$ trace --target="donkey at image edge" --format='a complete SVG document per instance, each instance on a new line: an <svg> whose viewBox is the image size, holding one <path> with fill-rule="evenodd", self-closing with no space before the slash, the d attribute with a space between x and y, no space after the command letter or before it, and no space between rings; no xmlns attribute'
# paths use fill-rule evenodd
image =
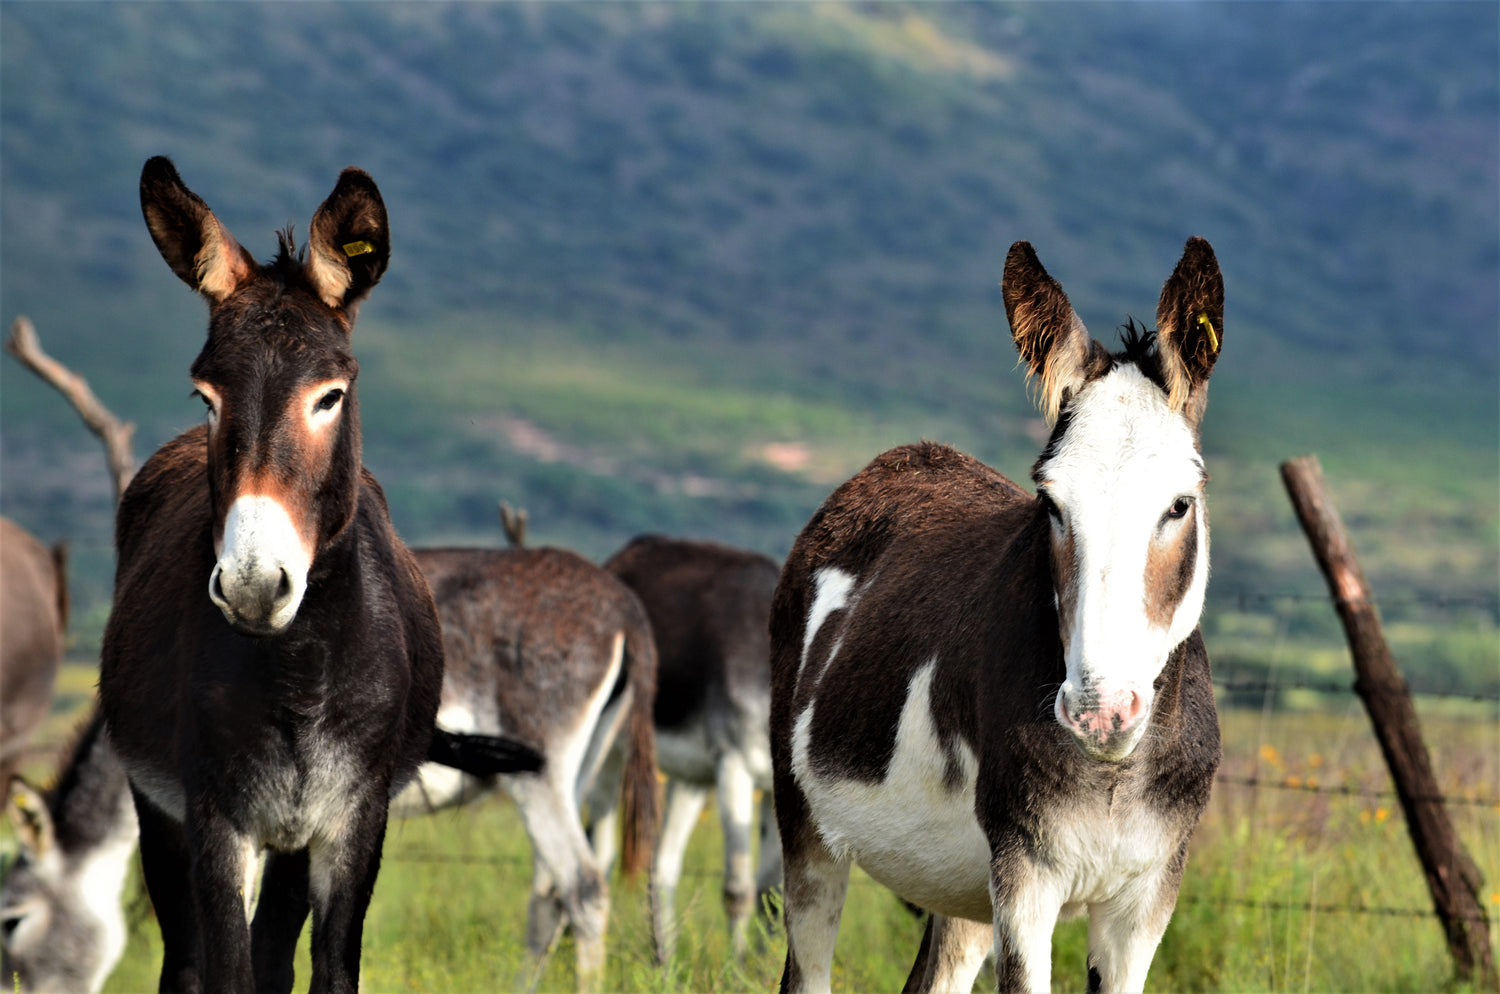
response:
<svg viewBox="0 0 1500 994"><path fill-rule="evenodd" d="M787 992L829 989L835 938L852 864L931 915L906 990L968 990L991 950L1000 991L1049 991L1052 931L1060 918L1089 914L1089 990L1139 991L1174 908L1192 833L1206 804L1221 752L1207 652L1197 628L1208 578L1208 534L1199 428L1223 333L1223 282L1210 244L1194 237L1161 292L1154 334L1127 323L1118 353L1091 339L1061 289L1023 241L1010 250L1001 287L1014 340L1054 429L1032 472L1035 497L988 467L948 447L927 442L889 450L833 493L801 532L782 572L772 610L772 743L777 814L784 848Z"/></svg>
<svg viewBox="0 0 1500 994"><path fill-rule="evenodd" d="M311 221L308 244L299 253L288 230L272 263L257 264L164 157L148 160L141 176L142 207L149 232L171 269L209 302L209 333L190 373L208 422L169 441L146 462L121 500L116 523L117 567L113 605L101 649L100 700L112 741L128 776L139 823L142 866L164 942L161 990L288 991L293 985L293 947L312 912L312 991L357 990L363 922L377 875L389 801L430 753L443 670L441 634L430 591L391 524L380 485L362 468L355 362L349 343L358 304L379 280L390 257L386 211L373 180L357 168L346 169ZM253 927L248 916L263 862ZM522 750L515 759L535 768L537 757Z"/></svg>

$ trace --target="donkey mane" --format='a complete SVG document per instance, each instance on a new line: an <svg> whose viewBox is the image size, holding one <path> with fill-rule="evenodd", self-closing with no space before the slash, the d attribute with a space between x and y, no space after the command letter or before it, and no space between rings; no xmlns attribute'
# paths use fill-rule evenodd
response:
<svg viewBox="0 0 1500 994"><path fill-rule="evenodd" d="M307 256L307 244L298 245L295 238L294 225L288 224L276 232L278 247L277 254L266 266L267 273L285 287L294 284L309 285L305 275L305 268Z"/></svg>
<svg viewBox="0 0 1500 994"><path fill-rule="evenodd" d="M97 709L92 709L75 721L62 747L57 751L57 768L54 774L39 785L51 797L62 797L75 788L78 775L75 761L89 748L97 732L96 722Z"/></svg>
<svg viewBox="0 0 1500 994"><path fill-rule="evenodd" d="M1136 323L1135 318L1127 316L1126 323L1118 328L1123 349L1117 355L1120 362L1141 365L1147 361L1154 365L1159 363L1156 332Z"/></svg>
<svg viewBox="0 0 1500 994"><path fill-rule="evenodd" d="M276 292L283 294L290 290L303 289L318 294L307 274L307 265L309 246L306 242L299 245L295 236L295 225L289 223L276 231L277 249L275 256L261 266L261 273L271 284Z"/></svg>
<svg viewBox="0 0 1500 994"><path fill-rule="evenodd" d="M105 726L96 707L77 723L66 746L59 754L57 777L44 789L48 810L52 817L58 845L66 851L85 848L94 843L93 833L96 827L87 820L62 816L65 806L76 805L78 810L107 811L111 804L110 797L116 786L110 777L101 777L87 770L89 753L95 749ZM121 768L119 783L123 784L124 776Z"/></svg>

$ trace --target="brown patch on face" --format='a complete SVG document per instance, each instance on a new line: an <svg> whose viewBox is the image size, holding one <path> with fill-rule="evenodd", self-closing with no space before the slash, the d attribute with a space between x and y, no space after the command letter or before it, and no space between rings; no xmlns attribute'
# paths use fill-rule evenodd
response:
<svg viewBox="0 0 1500 994"><path fill-rule="evenodd" d="M1148 551L1145 575L1145 604L1148 621L1154 626L1165 629L1169 627L1176 610L1191 585L1195 573L1198 554L1198 502L1193 502L1186 515L1174 524L1176 533L1164 539L1154 539Z"/></svg>

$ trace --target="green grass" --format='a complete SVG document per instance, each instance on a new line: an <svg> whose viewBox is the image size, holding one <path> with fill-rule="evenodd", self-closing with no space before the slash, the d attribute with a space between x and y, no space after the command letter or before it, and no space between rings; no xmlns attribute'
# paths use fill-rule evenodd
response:
<svg viewBox="0 0 1500 994"><path fill-rule="evenodd" d="M1153 964L1150 989L1196 991L1452 990L1452 966L1421 873L1365 714L1353 697L1319 699L1320 708L1227 709L1223 712L1224 774L1197 833L1178 908ZM495 796L458 811L390 824L381 875L365 928L362 986L367 992L521 990L528 966L523 940L530 871L530 847L510 802ZM614 881L606 991L723 992L773 989L781 971L785 943L778 933L767 934L741 965L733 962L719 896L720 849L714 813L707 811L692 841L677 904L685 926L678 958L664 970L653 962L646 893L641 882ZM1493 918L1500 908L1500 727L1492 708L1419 698L1424 734L1455 825L1487 882L1481 898ZM854 870L833 972L836 991L899 990L920 938L920 926L887 891ZM111 992L154 990L161 946L137 877L129 885L132 922L128 952L105 988ZM1061 923L1054 937L1054 990L1077 990L1085 975L1086 923ZM71 664L60 679L61 703L41 740L56 742L71 728L94 683L91 668ZM569 991L574 983L571 946L565 937L539 978L539 991ZM305 934L298 967L299 990L306 989L309 973ZM1354 796L1307 791L1308 786L1351 788ZM986 968L975 989L990 989L994 979ZM1354 909L1394 909L1401 914L1363 914Z"/></svg>

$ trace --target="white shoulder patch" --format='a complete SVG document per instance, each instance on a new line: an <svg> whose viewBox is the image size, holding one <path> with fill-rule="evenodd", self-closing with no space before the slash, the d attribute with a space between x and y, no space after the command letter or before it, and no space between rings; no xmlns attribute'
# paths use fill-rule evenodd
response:
<svg viewBox="0 0 1500 994"><path fill-rule="evenodd" d="M816 572L813 577L815 589L813 603L806 621L799 676L806 668L812 643L818 631L831 614L849 604L855 581L854 575L833 567L828 567Z"/></svg>

